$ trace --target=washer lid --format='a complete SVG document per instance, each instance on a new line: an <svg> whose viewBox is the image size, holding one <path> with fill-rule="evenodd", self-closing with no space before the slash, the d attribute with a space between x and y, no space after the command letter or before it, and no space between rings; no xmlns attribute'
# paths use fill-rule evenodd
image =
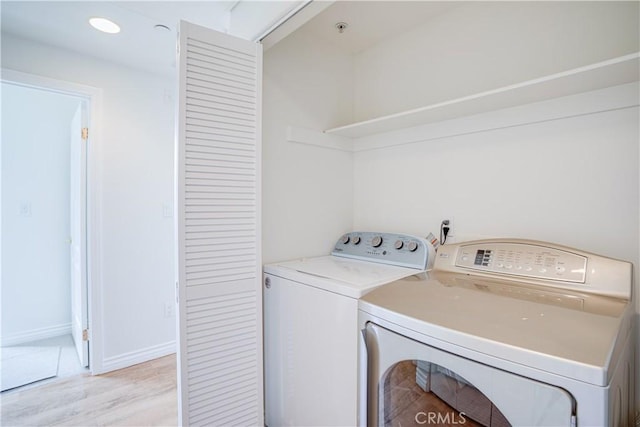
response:
<svg viewBox="0 0 640 427"><path fill-rule="evenodd" d="M411 278L403 279L373 290L359 301L360 310L379 318L443 342L524 366L531 367L600 386L607 386L619 351L630 331L631 306L627 300L557 290L514 283L506 280L493 280L463 275L431 274L431 279L422 280Z"/></svg>
<svg viewBox="0 0 640 427"><path fill-rule="evenodd" d="M273 274L285 278L355 298L359 298L372 288L406 277L420 273L422 270L331 256L307 258L274 264L266 265L264 269L266 273Z"/></svg>

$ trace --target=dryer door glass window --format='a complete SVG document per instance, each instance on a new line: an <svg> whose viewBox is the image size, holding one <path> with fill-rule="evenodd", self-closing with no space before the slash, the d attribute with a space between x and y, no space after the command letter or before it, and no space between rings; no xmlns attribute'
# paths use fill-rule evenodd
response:
<svg viewBox="0 0 640 427"><path fill-rule="evenodd" d="M479 390L463 377L444 367L431 362L405 360L392 366L381 383L380 395L382 402L380 402L382 425L391 427L417 425L463 425L471 427L481 426L488 427L505 427L511 425L496 405Z"/></svg>
<svg viewBox="0 0 640 427"><path fill-rule="evenodd" d="M365 332L367 352L367 424L378 426L417 426L421 425L480 426L571 426L575 410L575 400L566 390L493 367L440 349L401 335L373 323L368 323Z"/></svg>

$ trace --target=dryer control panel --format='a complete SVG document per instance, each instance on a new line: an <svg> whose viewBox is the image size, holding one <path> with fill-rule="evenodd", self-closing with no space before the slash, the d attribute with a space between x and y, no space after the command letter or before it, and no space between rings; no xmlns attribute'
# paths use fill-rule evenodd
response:
<svg viewBox="0 0 640 427"><path fill-rule="evenodd" d="M607 257L554 243L524 239L503 238L505 239L489 239L446 244L439 247L433 270L436 274L443 273L461 274L517 283L523 282L536 285L567 289L630 300L632 284L632 263Z"/></svg>
<svg viewBox="0 0 640 427"><path fill-rule="evenodd" d="M335 245L331 255L336 256L362 260L418 269L422 271L430 269L433 265L435 254L434 248L426 239L411 235L375 232L353 232L342 235Z"/></svg>
<svg viewBox="0 0 640 427"><path fill-rule="evenodd" d="M489 272L539 278L549 280L557 280L580 283L584 283L586 275L587 257L555 248L529 244L509 243L497 243L480 243L465 245L461 245L456 258L456 266L474 269Z"/></svg>

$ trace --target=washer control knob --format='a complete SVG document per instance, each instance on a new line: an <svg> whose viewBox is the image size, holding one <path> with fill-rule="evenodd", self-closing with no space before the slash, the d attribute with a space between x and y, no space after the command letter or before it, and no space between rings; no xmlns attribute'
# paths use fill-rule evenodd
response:
<svg viewBox="0 0 640 427"><path fill-rule="evenodd" d="M344 235L341 239L341 243L346 245L347 244L349 243L350 239L349 235Z"/></svg>
<svg viewBox="0 0 640 427"><path fill-rule="evenodd" d="M372 240L371 245L372 243L372 246L377 248L378 247L382 245L383 240L381 236L375 236Z"/></svg>
<svg viewBox="0 0 640 427"><path fill-rule="evenodd" d="M352 242L355 246L356 245L360 244L361 240L362 239L358 236L354 236L352 240Z"/></svg>
<svg viewBox="0 0 640 427"><path fill-rule="evenodd" d="M400 250L404 245L403 241L401 240L397 240L394 245L395 249Z"/></svg>
<svg viewBox="0 0 640 427"><path fill-rule="evenodd" d="M409 242L408 247L409 251L414 252L418 249L419 245L418 246L418 242L414 241L410 241L412 242Z"/></svg>

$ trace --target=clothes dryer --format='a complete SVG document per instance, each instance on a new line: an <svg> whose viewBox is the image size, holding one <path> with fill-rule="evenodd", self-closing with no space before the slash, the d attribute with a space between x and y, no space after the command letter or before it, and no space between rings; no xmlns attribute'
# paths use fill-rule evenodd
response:
<svg viewBox="0 0 640 427"><path fill-rule="evenodd" d="M357 299L378 286L425 271L432 266L435 253L432 245L423 238L401 234L365 232L353 232L340 237L330 255L266 265L264 271L265 422L269 426L355 426L358 421L358 348L359 343Z"/></svg>
<svg viewBox="0 0 640 427"><path fill-rule="evenodd" d="M406 278L373 290L359 301L359 320L366 344L362 351L366 387L362 387L361 402L367 402L367 424L371 426L423 425L427 424L481 426L633 426L634 369L631 292L633 267L628 263L549 243L508 239L497 239L446 245L439 248L433 271L420 277Z"/></svg>

